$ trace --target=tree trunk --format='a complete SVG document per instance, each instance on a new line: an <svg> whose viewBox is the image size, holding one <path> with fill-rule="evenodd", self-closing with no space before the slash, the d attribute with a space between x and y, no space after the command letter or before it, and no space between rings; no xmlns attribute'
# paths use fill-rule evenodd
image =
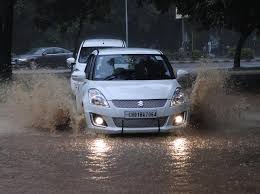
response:
<svg viewBox="0 0 260 194"><path fill-rule="evenodd" d="M6 1L1 1L0 6L0 27L1 25L0 32L0 44L1 42L0 49L0 77L10 77L12 73L11 59L12 41L12 33L13 21L13 17L14 1L12 0L4 0Z"/></svg>
<svg viewBox="0 0 260 194"><path fill-rule="evenodd" d="M79 28L74 40L74 47L73 56L75 59L77 54L79 41L81 34L82 30L84 21L84 17L80 17L79 22Z"/></svg>
<svg viewBox="0 0 260 194"><path fill-rule="evenodd" d="M246 33L241 33L240 38L237 45L234 58L234 66L232 67L236 68L240 68L241 54L242 49L245 43L245 42L249 36L252 32L253 31L249 31Z"/></svg>

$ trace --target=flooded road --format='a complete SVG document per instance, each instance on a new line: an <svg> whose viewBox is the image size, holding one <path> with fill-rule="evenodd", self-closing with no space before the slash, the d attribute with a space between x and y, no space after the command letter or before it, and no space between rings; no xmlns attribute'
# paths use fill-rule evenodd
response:
<svg viewBox="0 0 260 194"><path fill-rule="evenodd" d="M28 129L18 133L0 133L0 193L259 193L260 189L260 132L259 127L249 127L244 129L240 128L233 129L228 132L216 132L206 133L197 131L171 135L137 136L99 136L88 134L75 135L67 133L50 134L45 132L34 131Z"/></svg>
<svg viewBox="0 0 260 194"><path fill-rule="evenodd" d="M224 123L217 122L209 123L205 126L193 127L170 134L164 134L124 136L109 136L97 135L87 130L82 131L66 130L51 130L56 126L52 118L56 110L55 106L64 108L64 103L71 104L68 98L57 101L49 100L55 97L60 100L65 91L54 95L55 88L63 88L64 82L57 82L48 78L50 84L41 84L42 92L31 87L31 91L28 96L16 88L15 93L19 104L15 105L16 101L9 103L0 102L0 193L69 193L200 193L260 193L260 94L245 94L241 96L223 96L211 99L208 103L216 105L211 107L227 107L214 113L222 114L228 112L233 115L242 114L241 117L231 117ZM199 92L210 93L217 88L204 89L200 87ZM202 102L210 96L199 96ZM229 115L218 115L221 120ZM73 114L68 105L68 113ZM222 99L216 104L214 103L217 99ZM46 128L41 130L44 123ZM48 93L46 89L53 91Z"/></svg>

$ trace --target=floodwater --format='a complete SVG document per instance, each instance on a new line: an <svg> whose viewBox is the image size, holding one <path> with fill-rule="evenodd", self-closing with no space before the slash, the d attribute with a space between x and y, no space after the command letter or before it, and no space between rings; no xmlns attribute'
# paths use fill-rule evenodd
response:
<svg viewBox="0 0 260 194"><path fill-rule="evenodd" d="M205 134L201 132L187 133L177 135L119 136L110 137L86 134L76 135L65 133L52 134L31 129L14 133L1 133L0 138L0 193L128 193L259 193L260 189L260 134L259 127L235 128L228 132L218 133L214 132Z"/></svg>
<svg viewBox="0 0 260 194"><path fill-rule="evenodd" d="M87 130L78 130L79 126L77 125L69 95L63 98L61 97L67 95L64 83L47 77L48 82L41 82L40 86L36 84L43 92L34 89L34 84L29 84L30 91L17 86L5 93L14 97L4 101L0 105L0 193L129 193L260 193L260 94L223 94L218 87L212 87L216 82L219 87L222 83L221 79L215 79L215 82L209 82L210 87L199 87L197 82L192 93L193 109L194 113L203 118L199 122L204 125L198 125L169 134L111 136L97 135ZM52 88L64 88L56 93ZM200 80L205 83L204 75ZM51 101L55 97L60 100ZM48 93L46 89L53 91ZM215 117L209 121L209 117ZM63 126L65 130L60 130Z"/></svg>

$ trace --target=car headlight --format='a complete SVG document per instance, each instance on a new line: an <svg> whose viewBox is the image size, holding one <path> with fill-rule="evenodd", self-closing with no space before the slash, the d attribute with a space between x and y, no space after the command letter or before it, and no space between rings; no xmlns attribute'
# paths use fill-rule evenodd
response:
<svg viewBox="0 0 260 194"><path fill-rule="evenodd" d="M180 105L184 103L185 103L186 100L185 95L180 87L177 87L175 91L172 99L170 104L171 108L173 106Z"/></svg>
<svg viewBox="0 0 260 194"><path fill-rule="evenodd" d="M99 106L109 107L109 105L105 97L104 96L99 90L95 89L90 89L89 92L89 99L91 104Z"/></svg>
<svg viewBox="0 0 260 194"><path fill-rule="evenodd" d="M27 58L19 58L18 61L25 62L29 61L28 60Z"/></svg>

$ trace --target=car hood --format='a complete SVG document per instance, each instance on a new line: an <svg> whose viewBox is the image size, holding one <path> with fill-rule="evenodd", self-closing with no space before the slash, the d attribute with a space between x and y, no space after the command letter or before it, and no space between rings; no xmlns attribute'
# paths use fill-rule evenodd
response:
<svg viewBox="0 0 260 194"><path fill-rule="evenodd" d="M29 55L23 54L25 55L18 55L12 58L15 59L29 59L39 56L37 55Z"/></svg>
<svg viewBox="0 0 260 194"><path fill-rule="evenodd" d="M102 93L106 98L108 100L138 100L143 99L141 100L148 99L171 99L176 88L180 86L176 80L154 80L150 81L143 80L141 81L89 81L88 88L88 89L95 88L102 92Z"/></svg>

